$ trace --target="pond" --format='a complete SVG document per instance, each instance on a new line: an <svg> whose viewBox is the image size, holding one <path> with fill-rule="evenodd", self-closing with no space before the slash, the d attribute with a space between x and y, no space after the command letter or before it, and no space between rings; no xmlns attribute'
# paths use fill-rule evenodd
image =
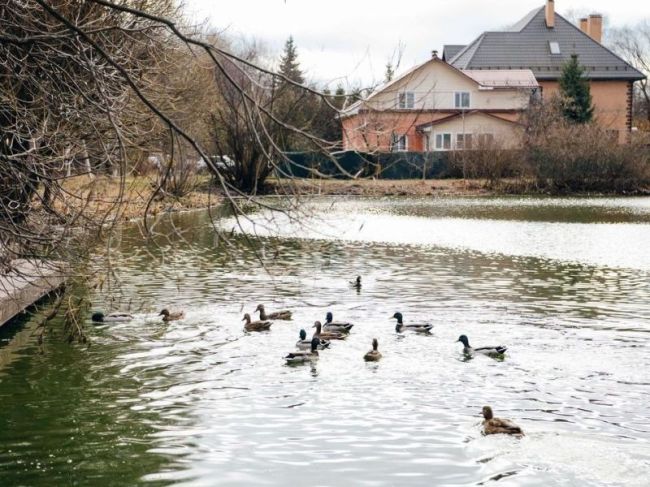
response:
<svg viewBox="0 0 650 487"><path fill-rule="evenodd" d="M454 486L647 485L650 474L650 352L650 198L470 198L319 199L303 203L302 209L314 218L298 224L284 215L258 211L240 224L255 236L248 248L233 219L221 224L232 234L230 246L218 245L208 213L200 212L165 217L156 228L177 232L154 243L143 240L136 225L123 228L112 261L120 286L90 290L94 309L130 309L136 314L133 322L89 327L90 348L63 344L53 335L40 348L34 337L22 336L30 323L20 323L1 332L0 359L0 485L183 485ZM324 320L326 311L356 324L347 340L334 343L313 365L286 367L282 356L293 350L301 327L311 334L314 320ZM262 302L268 310L292 309L293 321L276 321L268 333L244 333L241 318ZM483 405L491 405L497 415L513 419L525 429L526 437L481 436L480 413ZM503 361L478 356L467 361L456 338L466 333L473 344L509 346ZM431 335L397 334L390 316L401 310L406 322L427 321L434 325ZM185 320L164 323L155 316L162 307L185 309ZM384 359L371 365L362 360L376 337ZM364 285L358 293L347 282L360 274Z"/></svg>

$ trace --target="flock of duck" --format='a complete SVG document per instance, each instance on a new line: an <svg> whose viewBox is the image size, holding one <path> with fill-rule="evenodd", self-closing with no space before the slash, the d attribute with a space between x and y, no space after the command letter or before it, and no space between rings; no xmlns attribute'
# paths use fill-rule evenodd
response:
<svg viewBox="0 0 650 487"><path fill-rule="evenodd" d="M319 359L319 351L329 349L332 340L344 340L350 333L355 324L344 322L335 322L331 312L327 312L325 323L316 321L312 327L315 331L309 340L305 329L301 329L296 344L296 350L287 354L284 358L288 364L292 365L312 362ZM259 304L256 308L254 313L259 313L259 320L253 321L249 313L243 314L244 328L247 332L257 332L270 330L274 320L292 320L292 312L288 310L276 311L271 313L267 313L263 304ZM482 408L484 434L507 434L520 437L524 435L522 429L510 420L494 417L492 410L488 405ZM471 347L467 335L461 335L457 341L463 344L463 353L467 356L481 354L501 359L507 350L505 346L485 347ZM405 324L401 312L396 312L392 317L396 322L395 329L397 333L410 332L425 334L429 334L434 326L428 323L417 323ZM100 312L93 314L91 319L95 323L124 322L132 320L133 316L126 313L111 313L106 315ZM381 360L382 356L378 349L378 339L373 337L372 348L363 357L364 361L373 362ZM183 319L186 314L182 311L170 311L164 308L158 315L165 322ZM358 290L361 288L361 277L359 276L349 284Z"/></svg>

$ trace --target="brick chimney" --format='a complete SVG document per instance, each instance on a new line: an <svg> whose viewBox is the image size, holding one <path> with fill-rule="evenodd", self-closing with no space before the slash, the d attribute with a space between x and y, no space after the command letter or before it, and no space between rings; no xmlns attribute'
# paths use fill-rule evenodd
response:
<svg viewBox="0 0 650 487"><path fill-rule="evenodd" d="M588 18L584 17L586 18L581 18L579 22L580 22L579 26L581 31L587 34L589 34L588 25Z"/></svg>
<svg viewBox="0 0 650 487"><path fill-rule="evenodd" d="M432 50L431 52L431 56L433 59L437 59L438 57L438 50Z"/></svg>
<svg viewBox="0 0 650 487"><path fill-rule="evenodd" d="M545 10L546 26L549 28L554 28L555 24L555 9L554 0L547 0Z"/></svg>
<svg viewBox="0 0 650 487"><path fill-rule="evenodd" d="M602 40L603 16L599 14L593 14L589 16L588 23L588 29L587 33L591 38L600 43Z"/></svg>

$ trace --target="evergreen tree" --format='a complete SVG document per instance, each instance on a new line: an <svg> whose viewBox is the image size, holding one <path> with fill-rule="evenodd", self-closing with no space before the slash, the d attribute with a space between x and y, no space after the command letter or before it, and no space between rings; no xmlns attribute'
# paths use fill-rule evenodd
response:
<svg viewBox="0 0 650 487"><path fill-rule="evenodd" d="M589 123L592 120L594 111L589 83L584 75L585 71L583 67L579 64L577 55L573 54L568 62L564 65L562 75L559 81L560 91L562 98L561 103L561 107L563 115L569 122L579 124Z"/></svg>
<svg viewBox="0 0 650 487"><path fill-rule="evenodd" d="M297 83L304 84L304 76L300 69L296 47L292 35L287 40L284 47L283 54L280 61L279 73Z"/></svg>

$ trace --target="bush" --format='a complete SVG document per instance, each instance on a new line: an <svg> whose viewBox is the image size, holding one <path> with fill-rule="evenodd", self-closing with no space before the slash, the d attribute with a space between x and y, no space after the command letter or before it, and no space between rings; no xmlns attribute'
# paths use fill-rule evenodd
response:
<svg viewBox="0 0 650 487"><path fill-rule="evenodd" d="M505 148L503 144L496 140L490 140L481 143L470 150L458 150L450 153L450 165L462 174L464 179L482 179L487 180L489 186L495 186L503 179L524 176L529 172L525 164L525 157L521 150Z"/></svg>

